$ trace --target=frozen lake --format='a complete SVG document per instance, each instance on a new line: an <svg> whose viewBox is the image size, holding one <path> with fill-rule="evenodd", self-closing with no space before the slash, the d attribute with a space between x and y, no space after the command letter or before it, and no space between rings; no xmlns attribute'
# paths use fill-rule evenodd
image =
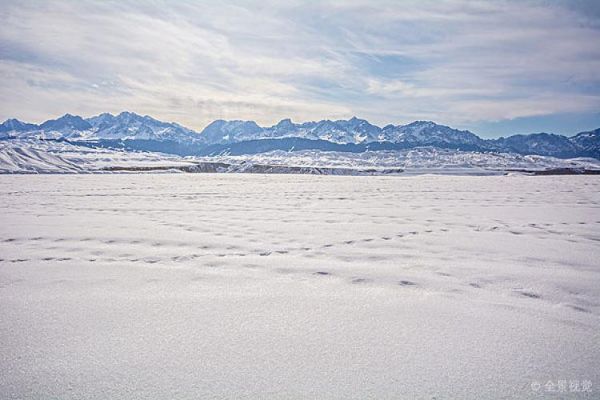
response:
<svg viewBox="0 0 600 400"><path fill-rule="evenodd" d="M592 176L536 177L514 176L477 177L443 176L393 177L348 177L292 175L132 174L128 175L0 176L0 399L213 398L461 398L466 399L598 396L600 387L600 179ZM567 383L566 393L552 393L546 383Z"/></svg>

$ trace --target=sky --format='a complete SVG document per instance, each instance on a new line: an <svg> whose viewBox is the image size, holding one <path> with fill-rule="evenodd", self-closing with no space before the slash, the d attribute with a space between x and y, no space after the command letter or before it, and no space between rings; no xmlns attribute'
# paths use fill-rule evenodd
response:
<svg viewBox="0 0 600 400"><path fill-rule="evenodd" d="M366 0L328 1L128 1L53 1L1 0L0 13L0 119L15 118L36 123L68 113L86 117L105 112L132 111L199 130L215 119L253 120L266 127L288 117L297 122L358 116L378 125L403 124L416 120L430 120L490 137L516 133L543 132L571 134L600 127L600 1L591 0L389 1Z"/></svg>

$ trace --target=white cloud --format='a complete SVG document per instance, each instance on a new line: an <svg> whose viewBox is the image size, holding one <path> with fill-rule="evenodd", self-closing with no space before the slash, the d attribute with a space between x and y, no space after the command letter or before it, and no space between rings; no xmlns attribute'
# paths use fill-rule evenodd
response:
<svg viewBox="0 0 600 400"><path fill-rule="evenodd" d="M215 118L253 119L266 125L288 116L296 120L348 117L355 114L381 124L405 122L418 118L433 119L446 123L509 118L569 111L584 112L600 108L600 47L600 27L596 18L555 3L504 1L398 1L262 2L104 2L55 0L46 3L6 1L0 5L0 86L0 117L39 121L67 112L90 115L104 111L117 112L126 109L181 123L199 129Z"/></svg>

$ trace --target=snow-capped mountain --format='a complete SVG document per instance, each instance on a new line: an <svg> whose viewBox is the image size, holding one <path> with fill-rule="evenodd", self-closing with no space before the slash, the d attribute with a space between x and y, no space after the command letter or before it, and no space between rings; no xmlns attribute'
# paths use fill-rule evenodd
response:
<svg viewBox="0 0 600 400"><path fill-rule="evenodd" d="M354 142L356 143L378 141L376 140L381 140L381 136L382 129L379 127L371 124L367 121L353 116L350 120L339 120L335 122L339 126L340 126L345 130L354 134Z"/></svg>
<svg viewBox="0 0 600 400"><path fill-rule="evenodd" d="M87 119L69 114L53 120L49 120L39 125L27 124L17 120L8 120L1 125L0 132L4 133L4 137L50 139L89 140L149 140L160 141L193 142L201 140L196 132L174 123L166 123L155 119L149 116L142 116L129 112L123 112L115 116L107 112Z"/></svg>
<svg viewBox="0 0 600 400"><path fill-rule="evenodd" d="M232 121L216 120L210 124L202 131L200 136L205 143L212 144L222 144L235 142L245 140L249 140L255 136L253 135L260 135L263 129L257 125L254 121L244 121L236 120Z"/></svg>
<svg viewBox="0 0 600 400"><path fill-rule="evenodd" d="M428 121L416 121L407 125L389 125L383 128L371 124L365 120L354 117L348 120L326 120L296 124L289 119L285 119L270 127L262 128L250 121L215 121L202 131L201 136L205 137L208 143L215 144L233 143L243 141L267 139L299 138L313 140L322 140L338 144L362 144L376 142L382 142L403 143L409 145L460 145L483 146L484 141L471 132L458 130Z"/></svg>
<svg viewBox="0 0 600 400"><path fill-rule="evenodd" d="M79 116L75 116L70 114L65 114L64 116L54 119L46 121L39 125L22 123L16 120L11 120L19 122L16 124L8 124L10 120L6 121L3 125L7 125L8 129L4 132L6 137L23 138L50 139L62 139L79 138L89 133L92 127L89 123Z"/></svg>
<svg viewBox="0 0 600 400"><path fill-rule="evenodd" d="M406 125L401 125L397 126L389 125L383 128L383 140L398 143L405 143L413 145L449 145L472 146L485 147L485 141L471 132L454 129L447 126L437 124L431 121L416 121Z"/></svg>
<svg viewBox="0 0 600 400"><path fill-rule="evenodd" d="M592 131L582 132L569 139L577 145L579 149L582 149L583 155L600 159L600 128Z"/></svg>
<svg viewBox="0 0 600 400"><path fill-rule="evenodd" d="M280 149L285 150L300 147L327 150L360 152L368 149L385 150L430 146L441 148L477 151L486 151L555 156L560 157L600 157L600 129L594 131L581 133L571 138L560 135L544 133L525 135L516 135L504 138L486 140L467 130L460 130L428 121L417 121L404 125L388 125L382 128L371 124L367 121L354 117L348 120L324 120L316 122L294 123L289 119L285 119L270 127L263 128L250 121L216 121L211 124L200 134L209 145L222 145L216 148L221 152L227 152L229 148L235 148L236 153L247 151L251 153ZM268 145L257 143L257 141L270 139ZM278 144L272 140L279 140Z"/></svg>
<svg viewBox="0 0 600 400"><path fill-rule="evenodd" d="M537 154L548 155L558 157L572 157L577 155L580 150L577 144L570 139L564 136L554 134L542 133L537 133L526 135L514 135L507 138L500 138L489 142L498 146L498 148L507 151L525 154Z"/></svg>
<svg viewBox="0 0 600 400"><path fill-rule="evenodd" d="M0 138L8 137L10 132L25 132L33 130L37 128L36 124L25 123L16 119L7 119L4 123L0 124Z"/></svg>
<svg viewBox="0 0 600 400"><path fill-rule="evenodd" d="M65 115L57 119L47 121L41 124L38 128L42 131L49 132L56 132L60 133L65 132L84 132L92 129L92 125L90 123L79 116L75 116L70 114L65 114Z"/></svg>
<svg viewBox="0 0 600 400"><path fill-rule="evenodd" d="M326 120L297 123L285 118L271 127L261 127L253 121L231 120L216 120L199 133L175 123L162 122L149 116L143 116L130 112L123 112L117 115L105 113L85 119L71 114L36 125L10 119L0 125L0 139L51 139L68 140L90 146L115 147L128 150L145 150L184 155L238 154L252 154L278 150L292 151L307 150L316 150L346 152L359 152L385 150L395 150L428 146L452 150L528 154L562 157L591 157L600 158L600 129L569 137L545 133L512 136L504 138L486 140L469 131L456 129L429 121L416 121L406 125L388 125L381 128L355 116L348 120Z"/></svg>
<svg viewBox="0 0 600 400"><path fill-rule="evenodd" d="M168 123L157 120L149 116L141 116L137 114L129 112L123 112L115 116L108 113L104 113L86 120L93 128L92 133L88 138L100 139L141 140L173 141L178 142L199 141L198 133L174 123Z"/></svg>
<svg viewBox="0 0 600 400"><path fill-rule="evenodd" d="M222 144L253 140L268 139L299 138L314 140L325 140L333 143L344 144L377 141L382 128L372 125L367 121L354 117L349 120L340 120L336 121L326 120L315 122L307 122L299 124L294 123L289 119L284 119L270 127L261 127L252 121L229 121L217 120L210 124L201 132L201 136L210 144Z"/></svg>
<svg viewBox="0 0 600 400"><path fill-rule="evenodd" d="M302 124L313 136L321 140L326 140L334 143L345 144L352 143L356 144L372 142L376 141L380 139L381 128L371 124L365 120L353 117L348 120L338 120L334 121L326 120L314 123Z"/></svg>

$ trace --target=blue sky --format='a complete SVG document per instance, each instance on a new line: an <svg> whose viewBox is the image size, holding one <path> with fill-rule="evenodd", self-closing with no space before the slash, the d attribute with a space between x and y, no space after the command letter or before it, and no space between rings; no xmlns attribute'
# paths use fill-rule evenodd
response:
<svg viewBox="0 0 600 400"><path fill-rule="evenodd" d="M592 0L469 1L465 0L429 1L200 1L1 1L0 8L0 119L14 117L36 123L68 112L85 116L127 110L201 129L213 119L246 119L268 126L288 116L296 121L361 117L379 125L408 123L414 120L429 120L473 131L486 137L541 131L571 134L600 126L600 2Z"/></svg>

